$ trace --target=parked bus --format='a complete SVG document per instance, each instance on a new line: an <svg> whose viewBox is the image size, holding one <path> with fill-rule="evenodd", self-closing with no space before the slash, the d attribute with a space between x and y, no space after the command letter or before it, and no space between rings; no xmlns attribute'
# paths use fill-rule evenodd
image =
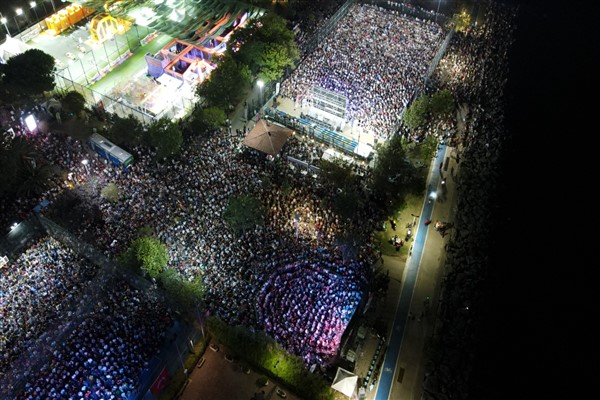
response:
<svg viewBox="0 0 600 400"><path fill-rule="evenodd" d="M102 157L110 161L117 166L122 166L126 172L128 167L133 161L133 156L129 153L114 144L102 136L96 133L93 133L88 140L88 143L91 149L92 149Z"/></svg>

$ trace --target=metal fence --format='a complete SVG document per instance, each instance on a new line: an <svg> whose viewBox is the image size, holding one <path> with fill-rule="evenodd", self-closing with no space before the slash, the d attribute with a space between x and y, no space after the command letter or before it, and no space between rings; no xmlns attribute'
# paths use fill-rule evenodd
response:
<svg viewBox="0 0 600 400"><path fill-rule="evenodd" d="M390 10L398 11L399 13L421 19L433 21L441 25L447 24L450 20L446 15L418 7L416 7L395 1L383 0L360 0L361 3L366 4L370 4Z"/></svg>
<svg viewBox="0 0 600 400"><path fill-rule="evenodd" d="M356 0L348 0L342 5L340 7L333 16L329 19L325 25L318 29L312 37L306 41L302 47L301 51L303 55L307 55L313 52L320 44L328 36L338 23L348 12L350 7Z"/></svg>

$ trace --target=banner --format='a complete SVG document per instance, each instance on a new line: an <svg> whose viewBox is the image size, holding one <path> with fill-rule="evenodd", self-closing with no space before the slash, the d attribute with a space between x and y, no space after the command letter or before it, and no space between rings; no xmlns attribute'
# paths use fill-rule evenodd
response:
<svg viewBox="0 0 600 400"><path fill-rule="evenodd" d="M158 397L160 394L165 388L166 387L169 380L169 373L166 367L165 366L151 387L151 391L154 396Z"/></svg>

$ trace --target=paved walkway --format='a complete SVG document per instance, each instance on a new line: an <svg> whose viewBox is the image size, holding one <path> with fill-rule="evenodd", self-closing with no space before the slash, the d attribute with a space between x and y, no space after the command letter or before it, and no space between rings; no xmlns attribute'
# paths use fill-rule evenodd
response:
<svg viewBox="0 0 600 400"><path fill-rule="evenodd" d="M378 385L375 393L369 393L369 398L382 399L419 399L421 394L421 385L424 361L422 356L424 347L433 330L437 287L444 260L444 239L432 227L425 226L425 220L435 220L447 221L452 208L454 183L448 172L443 170L444 162L448 158L448 171L453 163L450 154L453 150L441 145L433 162L428 179L427 196L420 215L418 227L413 244L412 252L407 261L387 350ZM436 192L437 198L429 203L430 193ZM445 185L441 185L442 175L447 180ZM428 235L428 230L432 228L432 235Z"/></svg>

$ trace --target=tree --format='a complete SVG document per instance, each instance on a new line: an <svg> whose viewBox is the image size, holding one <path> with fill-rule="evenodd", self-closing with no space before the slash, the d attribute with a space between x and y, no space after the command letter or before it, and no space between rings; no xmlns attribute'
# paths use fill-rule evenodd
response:
<svg viewBox="0 0 600 400"><path fill-rule="evenodd" d="M0 175L0 193L17 193L23 178L22 172L28 164L35 165L37 157L34 146L28 141L22 137L16 137L12 139L6 138L3 143L0 143L0 171L3 171Z"/></svg>
<svg viewBox="0 0 600 400"><path fill-rule="evenodd" d="M471 16L469 12L465 9L462 9L460 13L455 14L456 21L456 25L455 27L456 31L463 32L467 30L470 27L471 23Z"/></svg>
<svg viewBox="0 0 600 400"><path fill-rule="evenodd" d="M121 258L121 262L132 268L140 270L144 275L147 275L151 278L156 278L166 268L168 261L168 252L165 246L156 238L149 236L143 236L133 240L129 248Z"/></svg>
<svg viewBox="0 0 600 400"><path fill-rule="evenodd" d="M410 106L406 109L403 115L403 121L408 128L412 130L416 129L420 127L425 123L427 116L429 112L429 99L426 95L422 95L414 100Z"/></svg>
<svg viewBox="0 0 600 400"><path fill-rule="evenodd" d="M180 151L183 140L183 135L178 125L164 117L153 123L148 130L148 137L149 143L157 149L157 157L162 158L169 157L176 154Z"/></svg>
<svg viewBox="0 0 600 400"><path fill-rule="evenodd" d="M142 125L138 119L131 115L128 115L125 119L115 115L112 124L109 128L107 133L107 137L114 142L119 145L126 148L132 148L140 144L144 129Z"/></svg>
<svg viewBox="0 0 600 400"><path fill-rule="evenodd" d="M227 117L225 113L221 108L215 107L207 107L200 111L200 117L203 124L209 129L217 129L225 124Z"/></svg>
<svg viewBox="0 0 600 400"><path fill-rule="evenodd" d="M120 192L118 188L115 183L110 183L104 187L101 191L101 196L106 199L110 202L112 203L116 203L118 201Z"/></svg>
<svg viewBox="0 0 600 400"><path fill-rule="evenodd" d="M168 296L186 312L191 315L203 297L204 291L201 277L196 277L190 281L184 280L174 269L165 269L159 276L159 281L164 288Z"/></svg>
<svg viewBox="0 0 600 400"><path fill-rule="evenodd" d="M17 192L18 194L27 196L38 195L42 194L49 186L51 182L50 178L52 177L52 171L50 166L46 164L25 163L19 170L19 186Z"/></svg>
<svg viewBox="0 0 600 400"><path fill-rule="evenodd" d="M63 109L68 112L72 113L75 115L79 115L85 108L85 98L79 92L73 91L68 91L65 95L60 101Z"/></svg>
<svg viewBox="0 0 600 400"><path fill-rule="evenodd" d="M264 211L262 205L258 199L254 197L246 195L235 197L231 197L225 210L223 216L230 226L237 234L241 234L247 230L264 223Z"/></svg>
<svg viewBox="0 0 600 400"><path fill-rule="evenodd" d="M419 174L419 170L409 162L402 144L402 138L398 135L394 135L385 145L378 146L376 161L373 170L370 185L375 198L379 200L379 205L386 214L390 214L397 209L404 203L405 195L409 193L417 193L424 185L423 177Z"/></svg>
<svg viewBox="0 0 600 400"><path fill-rule="evenodd" d="M451 92L447 90L441 90L430 96L429 102L429 108L432 118L437 118L444 117L450 114L455 109L455 105L453 96Z"/></svg>
<svg viewBox="0 0 600 400"><path fill-rule="evenodd" d="M249 87L252 78L249 68L244 64L235 60L232 56L226 55L218 59L217 68L211 74L209 78L201 83L198 88L197 93L201 98L205 100L207 107L215 106L223 109L227 109L231 106L239 102Z"/></svg>
<svg viewBox="0 0 600 400"><path fill-rule="evenodd" d="M292 67L297 59L299 58L299 53L296 46L291 46L287 44L275 43L264 47L264 49L260 59L258 77L267 83L281 79L286 67Z"/></svg>
<svg viewBox="0 0 600 400"><path fill-rule="evenodd" d="M337 158L330 161L328 160L321 159L320 164L321 173L320 175L326 185L336 188L341 188L348 187L354 184L356 181L357 176L353 172L350 165L341 158Z"/></svg>
<svg viewBox="0 0 600 400"><path fill-rule="evenodd" d="M287 26L287 21L273 13L268 13L257 20L253 20L243 28L236 31L232 34L227 54L236 60L247 65L251 73L266 82L270 82L281 78L286 67L291 66L299 59L299 52L294 39L294 34Z"/></svg>
<svg viewBox="0 0 600 400"><path fill-rule="evenodd" d="M335 197L333 201L333 210L344 219L348 219L353 220L357 213L362 207L363 203L363 196L356 189L347 188L338 193Z"/></svg>
<svg viewBox="0 0 600 400"><path fill-rule="evenodd" d="M43 51L36 49L30 49L9 59L6 64L0 64L1 87L0 93L6 98L11 100L28 98L37 96L54 89L55 85L54 77L55 67L55 61L53 57Z"/></svg>

